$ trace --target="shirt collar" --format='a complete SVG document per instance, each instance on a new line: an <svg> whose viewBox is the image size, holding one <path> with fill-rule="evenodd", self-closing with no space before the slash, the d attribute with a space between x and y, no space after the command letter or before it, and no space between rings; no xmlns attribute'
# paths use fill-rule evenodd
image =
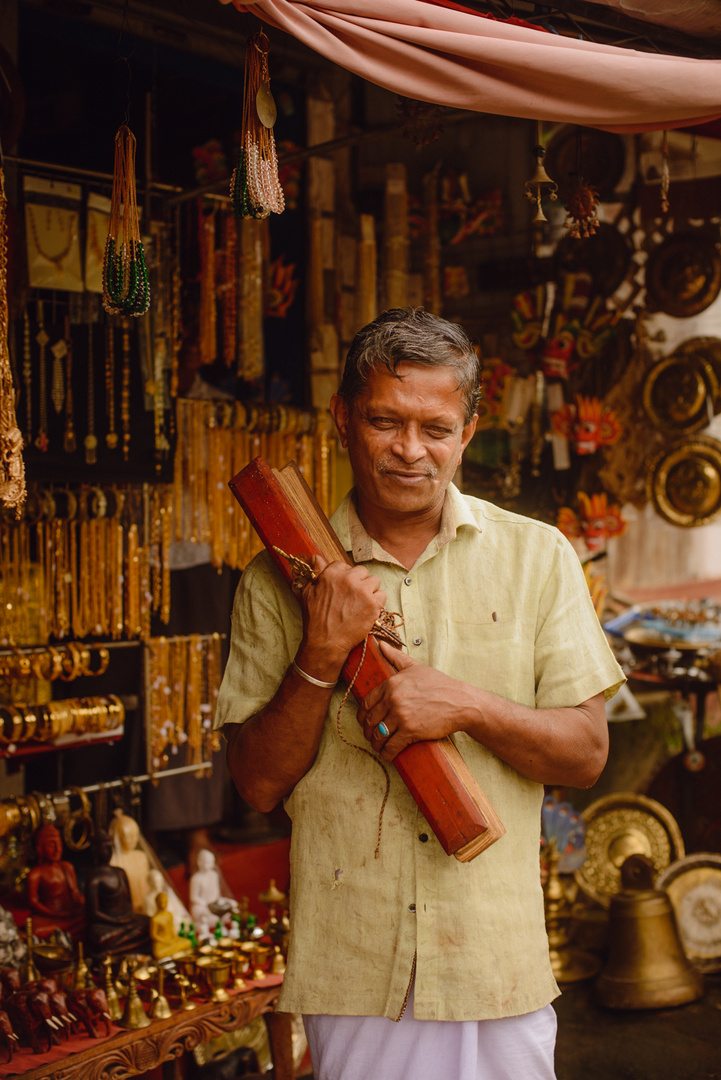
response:
<svg viewBox="0 0 721 1080"><path fill-rule="evenodd" d="M358 515L356 507L355 488L345 498L333 516L332 523L345 549L349 552L355 563L361 563L373 560L400 564L395 558L384 550L367 532ZM430 544L434 546L434 553L455 538L459 529L463 527L470 527L481 533L481 526L472 513L465 500L455 485L451 483L446 492L439 531Z"/></svg>

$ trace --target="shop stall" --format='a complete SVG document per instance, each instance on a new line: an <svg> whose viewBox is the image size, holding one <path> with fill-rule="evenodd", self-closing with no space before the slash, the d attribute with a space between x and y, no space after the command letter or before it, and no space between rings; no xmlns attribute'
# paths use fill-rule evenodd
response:
<svg viewBox="0 0 721 1080"><path fill-rule="evenodd" d="M718 31L611 15L611 1L548 8L405 0L336 5L270 0L175 6L104 2L74 11L17 0L2 32L0 59L0 919L0 1077L140 1075L170 1062L189 1080L234 1057L237 1069L284 1078L311 1073L300 1018L274 1012L288 949L289 818L253 812L232 787L213 718L228 651L234 587L263 545L280 550L233 479L261 466L277 479L289 462L320 529L354 482L328 410L354 333L388 307L423 307L467 328L483 366L478 425L455 480L462 491L558 527L576 548L597 615L629 682L606 706L612 739L608 765L594 790L547 789L538 843L553 971L562 988L559 1080L589 1069L591 1015L631 1017L677 1006L679 1046L686 1009L700 1032L718 1004L721 963L721 705L721 164ZM646 914L664 923L652 946L632 942L613 954L630 920L644 934Z"/></svg>

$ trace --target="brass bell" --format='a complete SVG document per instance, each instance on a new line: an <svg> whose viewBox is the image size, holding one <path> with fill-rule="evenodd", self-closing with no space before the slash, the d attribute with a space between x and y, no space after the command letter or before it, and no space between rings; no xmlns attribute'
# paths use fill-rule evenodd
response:
<svg viewBox="0 0 721 1080"><path fill-rule="evenodd" d="M641 854L633 854L626 859L621 868L621 890L610 900L609 937L609 956L595 985L599 1002L608 1008L625 1009L654 1009L682 1005L697 999L703 995L703 977L684 955L672 906L666 891L654 888L655 871L651 860Z"/></svg>

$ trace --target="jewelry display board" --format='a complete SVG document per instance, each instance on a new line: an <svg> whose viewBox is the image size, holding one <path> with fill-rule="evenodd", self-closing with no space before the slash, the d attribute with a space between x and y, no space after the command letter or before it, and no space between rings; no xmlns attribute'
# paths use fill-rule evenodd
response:
<svg viewBox="0 0 721 1080"><path fill-rule="evenodd" d="M168 1019L152 1021L147 1028L126 1031L116 1028L108 1039L85 1040L85 1048L74 1054L48 1062L42 1055L37 1055L38 1067L22 1072L23 1080L97 1080L104 1076L122 1080L144 1073L193 1049L200 1044L233 1031L262 1015L267 1023L276 1080L293 1080L291 1028L291 1015L273 1012L280 990L281 977L269 976L264 985L244 992L231 992L228 1001L199 1003L194 1011L175 1012ZM0 1067L0 1078L18 1075L17 1056L14 1061Z"/></svg>

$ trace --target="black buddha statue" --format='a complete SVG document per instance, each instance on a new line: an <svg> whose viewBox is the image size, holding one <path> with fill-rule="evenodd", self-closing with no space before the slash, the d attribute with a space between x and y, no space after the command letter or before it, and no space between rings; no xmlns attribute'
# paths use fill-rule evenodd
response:
<svg viewBox="0 0 721 1080"><path fill-rule="evenodd" d="M113 851L112 843L107 833L99 829L96 833L94 843L95 867L88 875L85 888L86 900L87 941L89 952L95 956L107 954L115 955L133 951L150 953L149 916L134 911L127 874L122 868L109 864Z"/></svg>

